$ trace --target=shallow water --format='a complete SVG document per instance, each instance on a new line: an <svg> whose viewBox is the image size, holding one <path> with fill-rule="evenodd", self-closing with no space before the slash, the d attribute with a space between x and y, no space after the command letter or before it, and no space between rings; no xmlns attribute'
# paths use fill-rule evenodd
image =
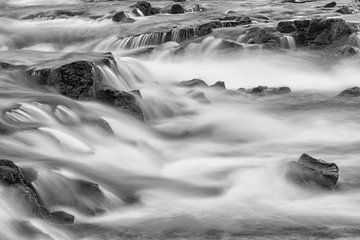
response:
<svg viewBox="0 0 360 240"><path fill-rule="evenodd" d="M183 55L171 54L178 44L170 43L156 48L151 54L137 57L111 43L123 29L137 31L130 26L116 26L110 19L92 20L84 18L19 20L3 17L0 21L0 38L1 60L19 64L32 65L41 64L70 52L112 52L117 62L117 67L101 67L106 83L120 90L140 89L142 96L141 105L145 113L146 123L135 120L115 109L96 102L75 101L32 85L21 71L0 71L1 120L17 130L0 138L1 157L14 160L19 166L36 168L39 176L34 185L48 208L65 210L75 216L75 225L55 225L27 216L5 189L0 200L1 239L260 239L357 238L360 233L358 225L360 206L360 170L358 146L360 142L359 99L337 99L339 91L358 85L358 58L329 62L313 52L290 50L281 53L255 52L250 51L226 53L218 51L215 38L209 38L186 47ZM338 165L340 169L339 189L330 193L303 189L288 182L284 177L287 162L296 159L304 152ZM73 205L77 201L91 208L93 204L80 197L71 184L71 179L84 179L99 184L107 200L100 205L106 212L96 216L87 216ZM290 86L292 94L264 97L251 96L235 91L240 87L249 88L264 84L271 87ZM177 82L200 77L209 84L225 81L227 91L214 88L189 89L176 86ZM7 6L74 4L78 1L16 1L7 1ZM80 121L85 116L101 117L109 123L115 134L110 134L100 127ZM220 6L220 1L207 1L206 5ZM266 2L257 1L256 5L268 6ZM210 104L198 95L203 92ZM160 16L154 18L154 22L162 21ZM223 9L233 7L233 2ZM128 204L138 198L138 203Z"/></svg>

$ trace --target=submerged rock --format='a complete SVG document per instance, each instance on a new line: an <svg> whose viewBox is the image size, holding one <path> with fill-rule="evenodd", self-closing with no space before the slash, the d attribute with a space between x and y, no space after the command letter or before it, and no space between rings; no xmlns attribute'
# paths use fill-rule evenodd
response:
<svg viewBox="0 0 360 240"><path fill-rule="evenodd" d="M328 163L322 160L317 159L313 158L307 154L303 154L297 162L291 161L288 166L286 177L293 182L302 186L320 188L326 189L330 190L335 189L339 176L339 170L338 166L334 163Z"/></svg>
<svg viewBox="0 0 360 240"><path fill-rule="evenodd" d="M359 97L360 95L360 88L358 87L351 87L353 88L349 88L341 92L338 96L341 97Z"/></svg>
<svg viewBox="0 0 360 240"><path fill-rule="evenodd" d="M23 206L28 210L31 215L57 223L73 223L75 218L71 215L64 212L51 212L44 207L42 203L38 194L25 173L22 169L15 165L12 161L1 159L0 162L0 184L15 191L16 195L20 200Z"/></svg>

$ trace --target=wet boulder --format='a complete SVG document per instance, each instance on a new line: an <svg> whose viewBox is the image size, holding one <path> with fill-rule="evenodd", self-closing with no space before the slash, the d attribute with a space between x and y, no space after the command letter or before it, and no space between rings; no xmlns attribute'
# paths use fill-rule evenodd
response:
<svg viewBox="0 0 360 240"><path fill-rule="evenodd" d="M138 9L144 16L148 16L157 14L161 11L157 8L154 8L149 2L145 1L138 1L135 5L131 6L134 7L136 9Z"/></svg>
<svg viewBox="0 0 360 240"><path fill-rule="evenodd" d="M172 4L171 11L170 10L171 14L181 14L185 13L185 11L183 7L179 4L174 4L173 6Z"/></svg>
<svg viewBox="0 0 360 240"><path fill-rule="evenodd" d="M353 88L349 88L341 92L338 96L341 97L359 97L360 95L360 88L358 87L351 87Z"/></svg>
<svg viewBox="0 0 360 240"><path fill-rule="evenodd" d="M339 170L338 166L334 163L329 163L322 160L313 158L307 154L303 154L296 162L292 161L288 164L288 168L286 173L286 177L291 181L301 186L307 187L324 189L329 190L335 189L339 176Z"/></svg>
<svg viewBox="0 0 360 240"><path fill-rule="evenodd" d="M293 21L280 21L277 26L277 30L282 33L290 33L296 31L296 28Z"/></svg>
<svg viewBox="0 0 360 240"><path fill-rule="evenodd" d="M191 79L193 80L183 81L178 84L178 86L183 87L208 87L208 84L204 81L200 79Z"/></svg>
<svg viewBox="0 0 360 240"><path fill-rule="evenodd" d="M336 6L337 5L335 1L328 3L323 6L325 8L332 8Z"/></svg>
<svg viewBox="0 0 360 240"><path fill-rule="evenodd" d="M115 12L112 17L112 20L115 22L126 23L130 23L135 22L135 20L127 16L127 14L123 11L118 11L120 12Z"/></svg>
<svg viewBox="0 0 360 240"><path fill-rule="evenodd" d="M47 220L57 223L73 223L75 218L71 215L64 212L60 213L56 212L51 212L44 207L39 195L38 194L27 175L25 172L11 161L10 160L0 159L0 184L15 193L17 197L28 212L31 215Z"/></svg>
<svg viewBox="0 0 360 240"><path fill-rule="evenodd" d="M278 23L277 30L282 33L292 33L292 35L295 39L297 45L302 46L314 45L319 46L327 46L348 37L353 32L352 28L349 23L342 19L336 18L317 18L309 20L309 19L289 21L282 21Z"/></svg>
<svg viewBox="0 0 360 240"><path fill-rule="evenodd" d="M307 41L320 45L328 45L332 43L337 40L341 39L343 37L349 36L352 32L350 27L345 20L341 19L313 19L310 24L306 34Z"/></svg>
<svg viewBox="0 0 360 240"><path fill-rule="evenodd" d="M30 75L34 81L42 85L50 86L54 88L55 90L61 94L74 99L83 100L89 100L94 98L96 92L101 88L102 82L102 78L96 62L85 60L80 60L78 61L70 61L72 62L42 68L42 67L29 70Z"/></svg>

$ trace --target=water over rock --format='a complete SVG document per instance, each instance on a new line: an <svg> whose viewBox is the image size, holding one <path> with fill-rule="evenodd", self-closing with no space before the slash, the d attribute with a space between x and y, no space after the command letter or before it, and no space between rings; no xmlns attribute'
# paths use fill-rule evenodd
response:
<svg viewBox="0 0 360 240"><path fill-rule="evenodd" d="M138 104L137 99L132 93L128 93L112 89L104 84L104 79L99 68L100 67L105 65L110 67L116 63L111 53L99 56L90 58L77 58L79 57L58 60L46 64L33 67L28 70L31 79L41 85L49 86L51 87L61 94L77 100L97 100L114 106L140 119L144 118L141 108Z"/></svg>
<svg viewBox="0 0 360 240"><path fill-rule="evenodd" d="M11 160L0 159L0 184L4 186L9 189L14 190L16 195L19 199L24 207L28 210L31 215L57 223L73 223L75 218L71 215L64 212L51 212L43 206L43 204L37 192L24 171L16 165Z"/></svg>
<svg viewBox="0 0 360 240"><path fill-rule="evenodd" d="M58 173L50 171L51 172L44 172L40 173L39 179L37 182L37 189L42 198L45 207L49 208L61 206L66 207L70 207L75 209L83 214L90 216L94 216L105 212L104 207L105 196L99 187L99 185L89 181L81 179L74 179L66 177Z"/></svg>
<svg viewBox="0 0 360 240"><path fill-rule="evenodd" d="M291 161L288 166L286 177L293 182L301 186L317 188L325 189L330 190L335 189L339 176L339 170L338 166L334 163L328 163L322 160L316 159L304 153L297 161Z"/></svg>
<svg viewBox="0 0 360 240"><path fill-rule="evenodd" d="M123 91L116 90L110 89L103 89L98 91L96 99L121 109L122 111L134 116L140 120L144 120L144 114L137 102L137 98L135 93L130 93Z"/></svg>

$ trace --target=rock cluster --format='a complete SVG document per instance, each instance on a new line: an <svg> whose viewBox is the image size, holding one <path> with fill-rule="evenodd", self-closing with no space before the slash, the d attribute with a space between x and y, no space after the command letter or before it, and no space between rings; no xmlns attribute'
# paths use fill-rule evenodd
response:
<svg viewBox="0 0 360 240"><path fill-rule="evenodd" d="M98 66L115 64L112 55L107 54L101 58L81 60L70 60L63 62L32 68L28 70L28 72L32 79L39 84L51 87L61 94L77 100L96 100L114 106L135 117L141 120L144 120L144 115L138 103L139 96L133 93L112 89L104 85L104 80Z"/></svg>
<svg viewBox="0 0 360 240"><path fill-rule="evenodd" d="M74 216L61 211L51 212L45 208L37 192L31 182L37 177L33 174L26 173L24 170L15 165L12 161L1 159L0 162L0 184L9 190L13 190L25 208L30 214L43 219L51 221L55 223L74 223Z"/></svg>

